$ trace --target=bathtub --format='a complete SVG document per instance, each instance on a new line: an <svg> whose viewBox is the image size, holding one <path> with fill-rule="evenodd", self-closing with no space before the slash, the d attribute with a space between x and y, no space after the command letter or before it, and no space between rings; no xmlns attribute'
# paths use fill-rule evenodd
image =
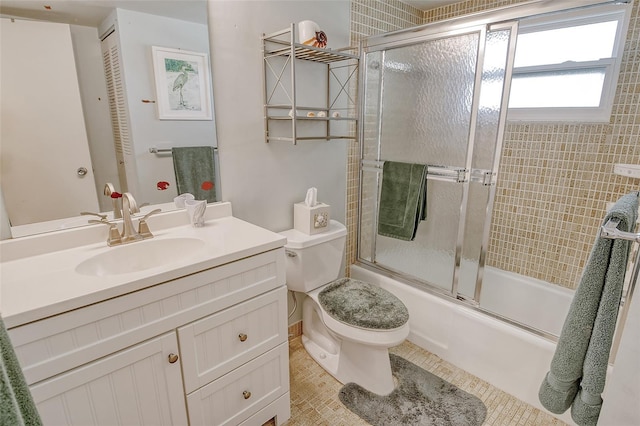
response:
<svg viewBox="0 0 640 426"><path fill-rule="evenodd" d="M391 292L403 301L410 313L410 332L408 340L434 354L537 408L544 410L538 400L538 390L550 364L555 348L555 342L451 300L428 293L358 265L352 265L349 270L352 278L374 283ZM529 325L558 335L572 298L573 291L487 267L483 285L483 307ZM568 411L557 418L569 424L574 424ZM500 307L500 301L509 301L508 305ZM539 315L541 306L545 306L544 315ZM551 314L551 309L559 311Z"/></svg>
<svg viewBox="0 0 640 426"><path fill-rule="evenodd" d="M485 267L480 305L484 309L538 330L554 335L559 336L575 291L555 285L533 278L490 267ZM473 288L465 292L462 287L463 294L473 294ZM473 282L469 280L465 282Z"/></svg>

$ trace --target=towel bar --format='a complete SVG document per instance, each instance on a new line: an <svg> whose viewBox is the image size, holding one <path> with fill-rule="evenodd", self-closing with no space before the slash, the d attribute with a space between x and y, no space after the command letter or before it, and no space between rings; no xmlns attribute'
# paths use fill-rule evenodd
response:
<svg viewBox="0 0 640 426"><path fill-rule="evenodd" d="M469 169L452 166L427 165L427 170L426 179L431 180L448 181L456 183L477 182L485 186L494 186L496 183L496 173L490 170L480 169ZM382 168L384 164L384 160L363 160L361 162L361 169L364 171L370 171L378 173L382 173Z"/></svg>
<svg viewBox="0 0 640 426"><path fill-rule="evenodd" d="M151 147L147 150L149 150L149 153L156 154L171 153L172 149L170 148L163 148ZM217 152L217 147L213 147L214 152Z"/></svg>
<svg viewBox="0 0 640 426"><path fill-rule="evenodd" d="M640 233L634 233L621 231L617 228L621 220L614 218L608 220L606 224L601 227L600 236L604 238L611 239L620 239L634 241L640 243Z"/></svg>

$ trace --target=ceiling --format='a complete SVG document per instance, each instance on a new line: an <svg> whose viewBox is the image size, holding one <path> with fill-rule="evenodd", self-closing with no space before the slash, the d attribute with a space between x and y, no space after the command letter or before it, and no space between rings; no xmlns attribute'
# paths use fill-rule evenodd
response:
<svg viewBox="0 0 640 426"><path fill-rule="evenodd" d="M106 18L113 8L120 8L179 19L202 24L207 24L206 0L0 0L0 14L72 24L96 27ZM400 0L422 10L426 10L460 1L461 0Z"/></svg>
<svg viewBox="0 0 640 426"><path fill-rule="evenodd" d="M424 11L446 5L453 4L464 0L401 0L402 2L410 5Z"/></svg>
<svg viewBox="0 0 640 426"><path fill-rule="evenodd" d="M0 14L35 19L39 19L56 22L96 27L107 17L113 8L121 8L203 24L207 24L206 0L60 0L0 0Z"/></svg>

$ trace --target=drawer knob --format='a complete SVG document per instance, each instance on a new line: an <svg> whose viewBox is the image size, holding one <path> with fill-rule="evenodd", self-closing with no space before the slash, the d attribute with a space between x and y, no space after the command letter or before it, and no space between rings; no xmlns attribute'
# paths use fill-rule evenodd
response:
<svg viewBox="0 0 640 426"><path fill-rule="evenodd" d="M179 359L178 355L173 353L171 353L170 355L169 353L168 359L169 363L173 364L174 363Z"/></svg>
<svg viewBox="0 0 640 426"><path fill-rule="evenodd" d="M251 396L251 392L247 391L243 391L243 395L244 399L249 399Z"/></svg>
<svg viewBox="0 0 640 426"><path fill-rule="evenodd" d="M239 340L242 342L246 341L248 337L247 334L241 333L238 336Z"/></svg>

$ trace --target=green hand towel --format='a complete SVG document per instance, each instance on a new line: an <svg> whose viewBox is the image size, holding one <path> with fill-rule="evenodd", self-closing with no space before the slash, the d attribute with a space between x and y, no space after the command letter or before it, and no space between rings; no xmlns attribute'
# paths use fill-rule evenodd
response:
<svg viewBox="0 0 640 426"><path fill-rule="evenodd" d="M176 147L172 148L172 152L173 162L178 194L189 193L193 194L196 200L207 200L207 202L216 202L215 179L214 148L210 146L198 146L196 147Z"/></svg>
<svg viewBox="0 0 640 426"><path fill-rule="evenodd" d="M426 219L426 181L427 165L422 165L388 161L384 162L378 217L378 234L389 237L408 241L412 241L415 237L419 221Z"/></svg>
<svg viewBox="0 0 640 426"><path fill-rule="evenodd" d="M0 318L0 425L5 425L18 426L25 425L30 426L43 425L40 418L12 346L2 318Z"/></svg>
<svg viewBox="0 0 640 426"><path fill-rule="evenodd" d="M539 393L539 399L543 406L553 413L561 414L571 406L571 414L574 421L581 426L596 425L602 402L601 395L604 389L608 360L621 298L630 246L630 241L606 239L598 236L596 240L570 307L551 363L550 370L542 383ZM637 219L638 203L638 193L634 192L620 198L604 218L603 225L611 218L620 219L619 230L631 233Z"/></svg>

